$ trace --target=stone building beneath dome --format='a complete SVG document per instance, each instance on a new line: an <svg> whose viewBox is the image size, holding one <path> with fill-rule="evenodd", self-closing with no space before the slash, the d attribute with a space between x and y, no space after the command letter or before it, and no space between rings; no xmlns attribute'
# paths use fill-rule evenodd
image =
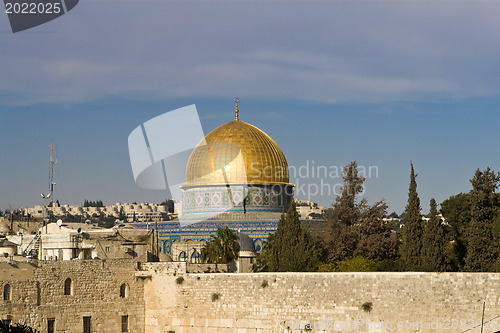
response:
<svg viewBox="0 0 500 333"><path fill-rule="evenodd" d="M238 101L236 100L235 119L213 130L200 141L190 155L186 168L185 185L181 186L183 194L182 203L182 211L178 221L159 222L158 226L162 251L173 255L172 247L179 248L175 243L193 244L210 240L210 235L225 226L248 235L253 240L255 251L260 251L269 233L275 232L281 215L286 209L293 195L293 184L289 184L289 174L287 161L279 146L264 132L258 128L239 119ZM183 254L174 260L197 261L198 251L193 251ZM140 228L142 224L133 224ZM189 249L190 245L184 246Z"/></svg>

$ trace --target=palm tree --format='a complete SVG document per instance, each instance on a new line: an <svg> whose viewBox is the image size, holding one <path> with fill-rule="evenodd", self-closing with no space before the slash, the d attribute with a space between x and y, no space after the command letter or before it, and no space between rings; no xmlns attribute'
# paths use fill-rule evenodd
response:
<svg viewBox="0 0 500 333"><path fill-rule="evenodd" d="M238 235L232 230L227 227L217 229L216 235L211 235L211 240L205 244L201 251L201 257L204 262L209 262L213 263L217 262L226 264L237 258L239 252L239 248Z"/></svg>

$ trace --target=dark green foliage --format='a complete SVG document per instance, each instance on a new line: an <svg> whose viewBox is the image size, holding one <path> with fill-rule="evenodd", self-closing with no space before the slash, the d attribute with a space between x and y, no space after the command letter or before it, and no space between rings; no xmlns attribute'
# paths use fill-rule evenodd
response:
<svg viewBox="0 0 500 333"><path fill-rule="evenodd" d="M446 253L445 249L448 243L446 239L444 228L441 223L440 219L438 216L436 200L432 198L430 201L430 210L429 219L426 223L423 231L422 244L423 266L424 270L429 271L442 272L447 270L446 259Z"/></svg>
<svg viewBox="0 0 500 333"><path fill-rule="evenodd" d="M263 280L261 284L261 287L264 288L268 287L268 281L267 280Z"/></svg>
<svg viewBox="0 0 500 333"><path fill-rule="evenodd" d="M38 333L38 331L26 325L20 324L13 324L15 325L6 324L2 321L0 321L0 333Z"/></svg>
<svg viewBox="0 0 500 333"><path fill-rule="evenodd" d="M465 258L467 251L467 239L466 235L470 220L471 220L471 212L470 193L460 193L450 197L441 203L441 213L449 225L450 230L449 231L450 236L454 241L453 250L456 263L454 264L455 268L453 269L459 269L463 267Z"/></svg>
<svg viewBox="0 0 500 333"><path fill-rule="evenodd" d="M344 260L331 263L323 264L319 266L318 271L323 272L371 272L377 270L377 263L373 260L358 256L358 257L344 259Z"/></svg>
<svg viewBox="0 0 500 333"><path fill-rule="evenodd" d="M471 220L467 229L467 252L464 269L475 272L496 270L498 261L500 243L493 235L494 220L496 219L497 213L498 197L494 194L500 180L500 175L488 168L482 172L477 168L475 175L470 181L473 187L470 193L471 213Z"/></svg>
<svg viewBox="0 0 500 333"><path fill-rule="evenodd" d="M364 205L361 210L360 223L357 227L358 235L358 241L354 256L362 256L372 260L379 261L394 258L396 254L396 239L392 232L393 229L392 224L386 222L381 219L386 215L387 206L384 201L379 201L372 206Z"/></svg>
<svg viewBox="0 0 500 333"><path fill-rule="evenodd" d="M343 184L341 195L337 196L332 210L329 211L326 218L330 228L330 235L325 245L329 262L338 262L356 256L362 256L366 258L379 261L393 258L396 254L396 240L392 233L393 227L390 223L386 223L382 220L386 216L387 204L382 200L369 207L365 198L357 202L357 196L363 189L364 178L358 174L356 160L344 168L343 177Z"/></svg>
<svg viewBox="0 0 500 333"><path fill-rule="evenodd" d="M413 165L411 162L411 172L409 189L408 202L405 209L404 219L405 225L402 231L401 258L402 269L408 271L416 271L421 269L423 263L422 260L422 238L423 230L421 214L420 200L417 191L416 174L415 174Z"/></svg>
<svg viewBox="0 0 500 333"><path fill-rule="evenodd" d="M398 213L393 212L387 216L389 217L387 218L398 218L400 217L396 214Z"/></svg>
<svg viewBox="0 0 500 333"><path fill-rule="evenodd" d="M454 236L461 236L465 234L469 224L471 218L470 213L471 206L470 201L470 194L459 193L459 194L452 196L445 200L441 204L441 212L443 216L454 232Z"/></svg>
<svg viewBox="0 0 500 333"><path fill-rule="evenodd" d="M294 200L291 200L287 213L282 215L278 225L277 231L274 235L270 235L261 255L260 262L270 271L314 271L318 265L320 260L320 253L319 246L306 229L303 228L300 223Z"/></svg>
<svg viewBox="0 0 500 333"><path fill-rule="evenodd" d="M185 279L181 276L182 277L177 277L176 280L176 284L180 285L183 284L184 280Z"/></svg>
<svg viewBox="0 0 500 333"><path fill-rule="evenodd" d="M329 261L334 262L341 261L347 258L352 257L357 246L358 240L358 236L356 230L351 226L347 226L336 220L333 219L328 221L330 228L330 238L329 242L325 245Z"/></svg>
<svg viewBox="0 0 500 333"><path fill-rule="evenodd" d="M118 220L125 222L127 222L127 218L125 214L124 215L123 207L121 207L120 210L118 218Z"/></svg>
<svg viewBox="0 0 500 333"><path fill-rule="evenodd" d="M232 230L227 227L217 229L216 235L211 235L211 240L205 244L201 251L201 259L206 262L215 263L222 263L226 264L237 258L240 250L237 234Z"/></svg>
<svg viewBox="0 0 500 333"><path fill-rule="evenodd" d="M493 223L493 225L492 232L495 239L495 240L500 241L500 213L495 219Z"/></svg>
<svg viewBox="0 0 500 333"><path fill-rule="evenodd" d="M370 313L373 307L373 306L372 302L366 302L362 304L362 307L363 311Z"/></svg>
<svg viewBox="0 0 500 333"><path fill-rule="evenodd" d="M102 200L92 201L88 201L90 200L85 199L83 207L104 207Z"/></svg>
<svg viewBox="0 0 500 333"><path fill-rule="evenodd" d="M275 248L275 241L276 233L270 233L268 236L267 241L268 242L264 243L263 248L260 254L257 258L257 265L255 265L254 270L255 271L269 271L269 265L273 257L273 251Z"/></svg>
<svg viewBox="0 0 500 333"><path fill-rule="evenodd" d="M218 300L219 300L220 296L220 293L212 293L211 298L212 302L214 302Z"/></svg>
<svg viewBox="0 0 500 333"><path fill-rule="evenodd" d="M363 184L366 179L358 174L357 166L357 162L353 161L343 169L343 182L344 184L342 188L341 195L337 196L334 204L333 205L333 213L338 221L343 225L350 226L357 223L360 217L360 211L359 206L356 202L356 196L363 191Z"/></svg>
<svg viewBox="0 0 500 333"><path fill-rule="evenodd" d="M396 272L401 271L400 266L400 262L399 258L395 259L387 259L376 263L375 271L392 272Z"/></svg>
<svg viewBox="0 0 500 333"><path fill-rule="evenodd" d="M162 205L167 206L167 209L169 213L174 213L174 200L170 199L169 199L159 204Z"/></svg>

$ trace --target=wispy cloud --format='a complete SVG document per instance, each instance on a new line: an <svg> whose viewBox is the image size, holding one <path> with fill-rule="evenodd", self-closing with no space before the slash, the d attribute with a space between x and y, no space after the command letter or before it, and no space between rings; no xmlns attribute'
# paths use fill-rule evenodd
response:
<svg viewBox="0 0 500 333"><path fill-rule="evenodd" d="M256 4L245 2L164 2L160 1L136 2L90 1L81 4L69 15L51 24L56 33L41 36L24 34L0 37L2 52L0 91L12 103L79 102L110 96L148 96L152 98L241 96L282 97L333 103L343 101L418 100L475 97L500 94L499 30L500 22L497 18L500 4L492 2L471 3L461 2L452 5L448 2L387 2L375 4L371 2L286 2L263 2Z"/></svg>

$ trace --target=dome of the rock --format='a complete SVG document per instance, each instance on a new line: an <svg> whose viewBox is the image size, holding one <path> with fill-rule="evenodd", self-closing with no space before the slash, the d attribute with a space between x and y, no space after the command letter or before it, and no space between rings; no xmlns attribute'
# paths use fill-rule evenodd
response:
<svg viewBox="0 0 500 333"><path fill-rule="evenodd" d="M250 124L239 120L238 113L238 104L236 104L235 119L213 130L201 140L190 155L186 168L185 183L182 187L183 197L182 218L188 222L193 219L199 221L216 219L247 220L276 220L290 201L293 193L293 185L289 183L289 174L287 160L279 147L265 132Z"/></svg>
<svg viewBox="0 0 500 333"><path fill-rule="evenodd" d="M289 180L287 160L279 147L266 133L254 126L239 120L234 120L219 127L211 132L199 143L190 156L186 170L186 185L252 184L288 184Z"/></svg>

